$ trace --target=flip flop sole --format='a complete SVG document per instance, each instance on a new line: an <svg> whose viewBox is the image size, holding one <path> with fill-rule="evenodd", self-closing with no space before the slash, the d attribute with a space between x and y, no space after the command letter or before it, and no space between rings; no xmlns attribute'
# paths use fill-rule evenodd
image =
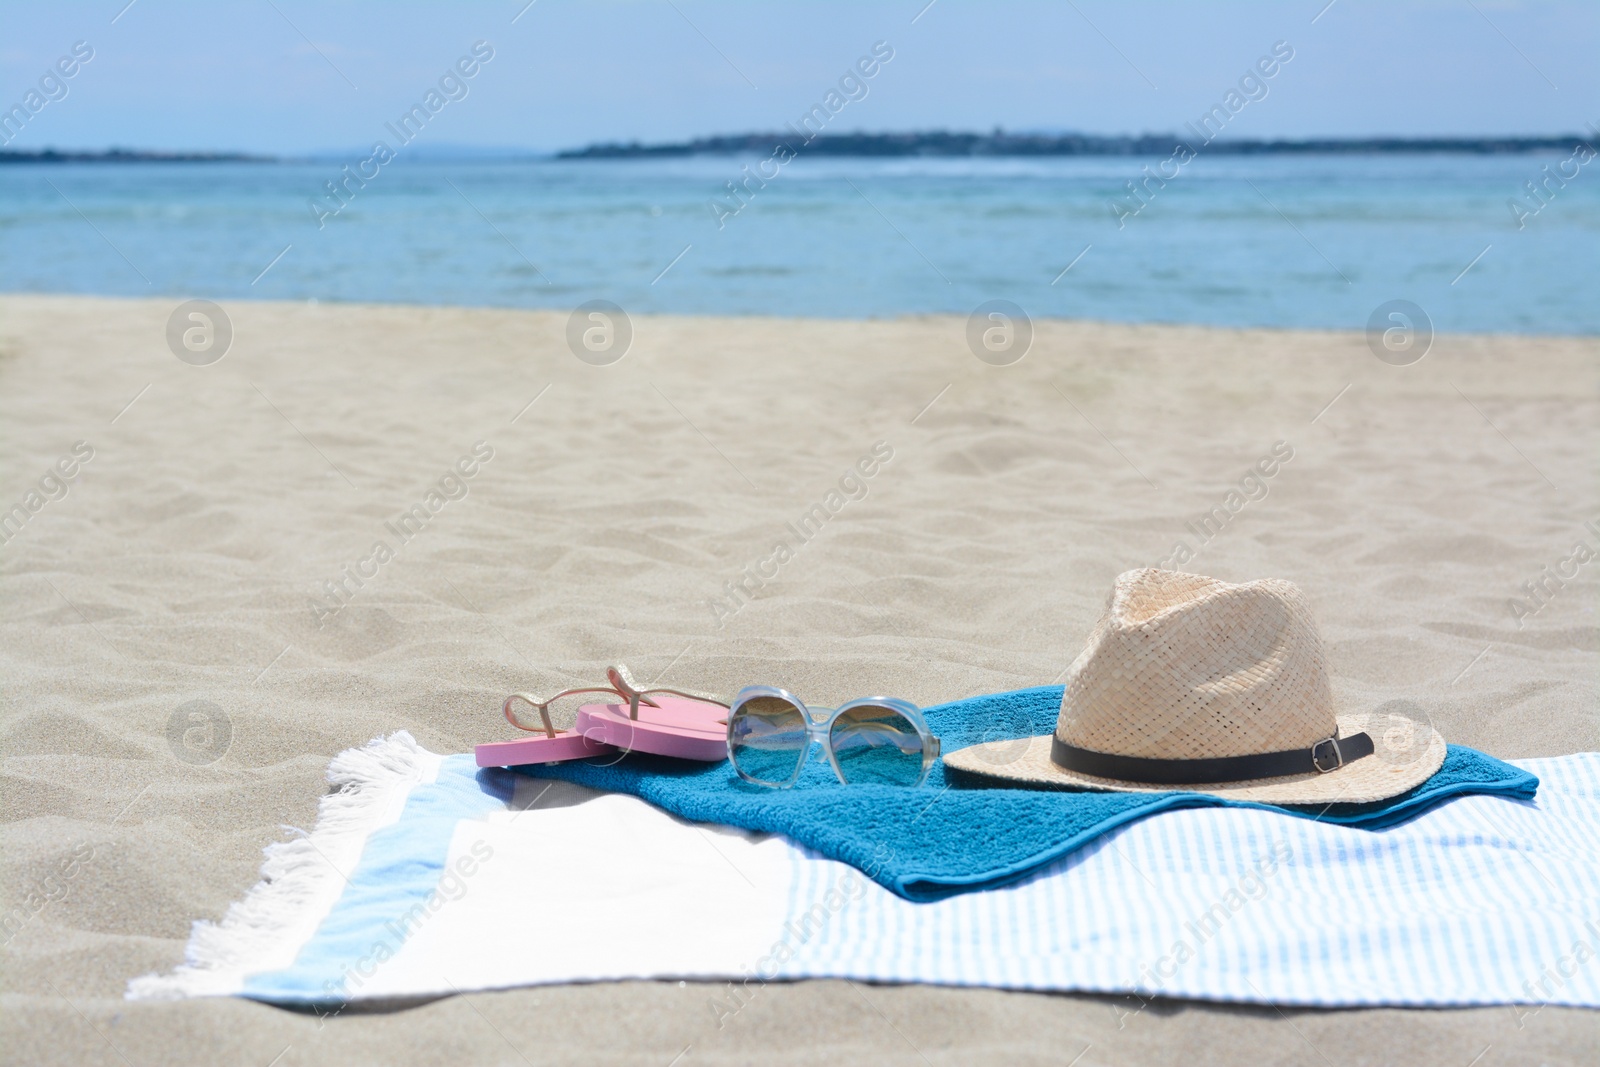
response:
<svg viewBox="0 0 1600 1067"><path fill-rule="evenodd" d="M613 753L616 749L600 740L598 735L591 737L580 731L564 731L554 737L538 736L477 745L475 751L476 762L479 767L506 767L566 761Z"/></svg>
<svg viewBox="0 0 1600 1067"><path fill-rule="evenodd" d="M631 719L626 704L586 705L577 713L577 729L587 736L617 748L704 762L719 762L727 757L727 708L707 702L662 694L653 696L659 707L640 706L638 719Z"/></svg>

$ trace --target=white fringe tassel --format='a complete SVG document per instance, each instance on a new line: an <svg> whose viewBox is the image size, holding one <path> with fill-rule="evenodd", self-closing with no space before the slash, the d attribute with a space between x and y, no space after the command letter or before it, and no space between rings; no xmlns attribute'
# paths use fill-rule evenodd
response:
<svg viewBox="0 0 1600 1067"><path fill-rule="evenodd" d="M266 847L260 882L241 901L231 905L221 923L195 922L186 951L186 962L169 975L148 975L130 980L127 999L176 999L185 997L233 995L241 991L248 976L289 966L338 899L372 832L398 819L411 789L437 777L441 757L422 749L407 731L399 731L334 756L327 770L327 781L341 788L322 799L314 832Z"/></svg>

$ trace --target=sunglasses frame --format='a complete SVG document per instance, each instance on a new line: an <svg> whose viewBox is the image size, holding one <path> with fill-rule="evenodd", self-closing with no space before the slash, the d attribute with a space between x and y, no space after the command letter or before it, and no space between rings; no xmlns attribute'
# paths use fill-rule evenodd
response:
<svg viewBox="0 0 1600 1067"><path fill-rule="evenodd" d="M831 741L832 727L843 712L865 706L883 707L902 715L915 727L922 745L922 764L917 778L909 787L916 788L924 784L941 751L939 738L932 733L921 710L909 701L881 696L859 698L834 708L812 708L785 689L768 686L748 686L740 690L728 706L728 761L742 780L768 788L790 788L795 784L808 761L813 741L820 744L837 778L842 785L851 785L844 776ZM769 697L784 700L800 710L806 721L807 741L788 780L778 783L762 781L744 773L734 756L734 726L741 707L751 699Z"/></svg>

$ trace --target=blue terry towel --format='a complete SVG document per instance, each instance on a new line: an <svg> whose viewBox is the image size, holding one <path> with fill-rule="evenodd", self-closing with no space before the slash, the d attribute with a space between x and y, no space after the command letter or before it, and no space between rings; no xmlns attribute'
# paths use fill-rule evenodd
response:
<svg viewBox="0 0 1600 1067"><path fill-rule="evenodd" d="M1145 794L994 788L957 788L937 761L924 788L839 784L823 754L813 751L796 786L782 791L743 783L728 763L701 764L633 752L610 766L579 762L514 768L530 776L560 778L596 789L633 794L683 818L781 834L824 855L856 867L908 901L929 900L1015 882L1127 822L1176 808L1223 805L1260 807L1372 831L1400 823L1449 798L1472 793L1531 800L1539 784L1536 776L1473 749L1450 745L1442 768L1426 782L1388 801L1299 810L1237 801L1191 792ZM1050 733L1055 729L1063 687L1051 686L977 697L925 709L927 721L947 752L978 742Z"/></svg>

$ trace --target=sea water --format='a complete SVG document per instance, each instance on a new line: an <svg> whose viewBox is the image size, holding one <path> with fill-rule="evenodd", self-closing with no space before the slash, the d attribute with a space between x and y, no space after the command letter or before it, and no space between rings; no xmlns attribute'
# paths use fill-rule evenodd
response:
<svg viewBox="0 0 1600 1067"><path fill-rule="evenodd" d="M1422 307L1438 331L1600 333L1600 159L1580 164L1558 152L1538 155L1201 156L1176 170L1156 157L800 159L781 165L759 156L612 161L363 162L363 156L298 163L6 165L0 168L0 290L182 298L322 300L570 309L591 299L612 300L631 312L869 318L933 312L967 314L987 299L1010 299L1032 316L1361 330L1380 303L1403 298Z"/></svg>

